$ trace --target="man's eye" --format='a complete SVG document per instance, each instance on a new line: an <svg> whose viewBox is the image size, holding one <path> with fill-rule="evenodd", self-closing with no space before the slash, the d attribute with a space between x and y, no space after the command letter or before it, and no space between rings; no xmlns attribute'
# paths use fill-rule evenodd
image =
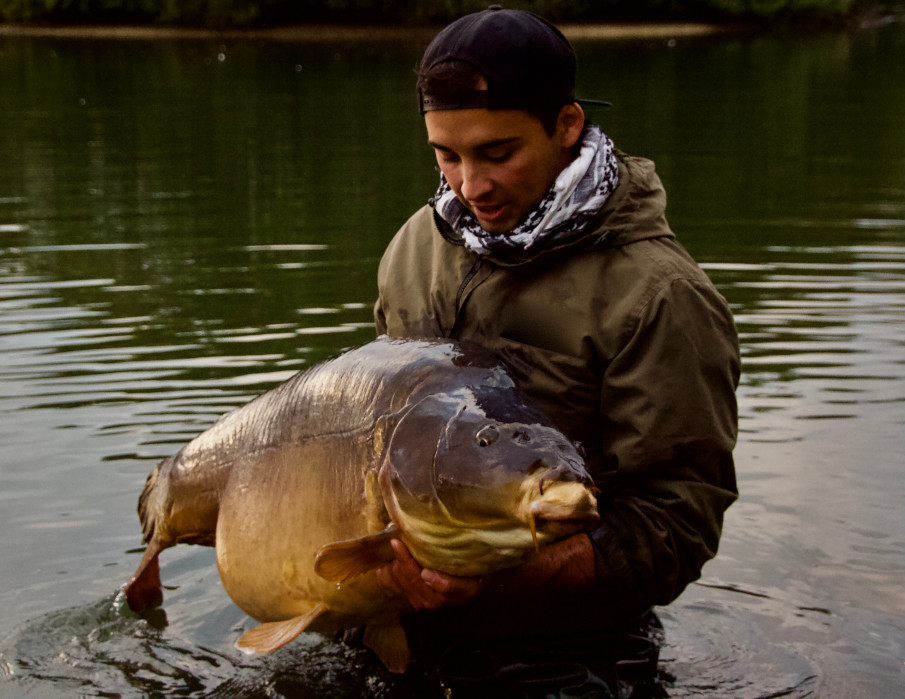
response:
<svg viewBox="0 0 905 699"><path fill-rule="evenodd" d="M435 148L434 150L435 156L438 162L447 163L459 161L459 155L453 151L446 149Z"/></svg>
<svg viewBox="0 0 905 699"><path fill-rule="evenodd" d="M513 152L508 150L501 152L493 152L486 155L487 159L491 162L498 163L504 162L510 158Z"/></svg>

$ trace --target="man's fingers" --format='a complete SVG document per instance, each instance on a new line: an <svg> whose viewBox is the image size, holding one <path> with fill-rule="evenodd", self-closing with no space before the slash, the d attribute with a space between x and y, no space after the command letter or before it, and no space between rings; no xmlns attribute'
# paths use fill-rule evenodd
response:
<svg viewBox="0 0 905 699"><path fill-rule="evenodd" d="M394 538L391 543L396 558L391 564L384 566L377 571L378 579L383 587L392 593L406 598L414 609L436 609L466 602L475 596L482 586L483 582L481 578L460 578L443 574L433 570L423 568L412 556L405 544Z"/></svg>
<svg viewBox="0 0 905 699"><path fill-rule="evenodd" d="M396 559L388 565L381 567L377 572L378 580L384 589L391 593L406 598L414 609L435 608L443 605L443 597L433 590L422 578L422 568L411 555L405 544L394 538L391 543Z"/></svg>
<svg viewBox="0 0 905 699"><path fill-rule="evenodd" d="M379 584L389 593L394 594L401 594L402 592L393 574L392 567L393 563L377 569L376 573Z"/></svg>
<svg viewBox="0 0 905 699"><path fill-rule="evenodd" d="M439 593L445 593L450 589L451 583L449 578L435 571L428 569L423 569L420 576L423 582L429 587Z"/></svg>
<svg viewBox="0 0 905 699"><path fill-rule="evenodd" d="M416 567L420 570L421 566L415 561L408 548L400 539L391 539L391 546L394 552L397 561L401 564L412 567Z"/></svg>

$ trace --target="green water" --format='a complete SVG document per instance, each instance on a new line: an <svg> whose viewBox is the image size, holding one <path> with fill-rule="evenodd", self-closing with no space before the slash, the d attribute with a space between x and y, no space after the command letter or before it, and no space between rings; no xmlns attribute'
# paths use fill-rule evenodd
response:
<svg viewBox="0 0 905 699"><path fill-rule="evenodd" d="M317 361L371 339L376 264L393 231L432 194L438 177L413 100L412 69L423 47L416 42L351 44L250 41L100 41L0 36L0 605L0 696L265 696L378 696L393 689L356 652L312 637L281 656L253 662L237 656L231 645L247 620L222 593L210 551L184 548L163 557L169 625L158 630L123 614L113 596L137 563L140 535L134 504L148 470L229 409ZM614 108L590 113L623 150L654 159L669 193L669 221L733 306L742 342L741 433L737 455L741 500L730 510L719 555L676 603L660 611L668 633L661 663L671 697L896 696L905 682L905 524L900 514L905 488L905 105L905 24L893 23L855 31L814 35L578 43L580 95L610 99Z"/></svg>

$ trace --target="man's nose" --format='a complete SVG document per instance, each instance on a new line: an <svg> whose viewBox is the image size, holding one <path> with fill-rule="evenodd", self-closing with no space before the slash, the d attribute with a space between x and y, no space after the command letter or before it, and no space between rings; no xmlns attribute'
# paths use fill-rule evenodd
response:
<svg viewBox="0 0 905 699"><path fill-rule="evenodd" d="M484 167L479 164L473 163L463 163L462 170L462 179L461 194L464 199L468 201L479 201L493 190L493 184Z"/></svg>

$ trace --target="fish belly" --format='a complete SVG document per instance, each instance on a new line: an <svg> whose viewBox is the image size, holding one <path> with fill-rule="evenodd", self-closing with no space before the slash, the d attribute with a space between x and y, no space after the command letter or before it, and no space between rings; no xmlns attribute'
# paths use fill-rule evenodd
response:
<svg viewBox="0 0 905 699"><path fill-rule="evenodd" d="M286 445L258 455L234 473L222 498L216 540L218 570L225 589L237 606L258 621L276 621L304 614L321 602L333 608L342 588L315 575L313 566L316 553L325 544L368 534L368 504L364 486L365 450L359 437L343 435L312 439L303 444ZM346 597L353 597L354 589L348 589ZM362 581L346 588L362 587Z"/></svg>

